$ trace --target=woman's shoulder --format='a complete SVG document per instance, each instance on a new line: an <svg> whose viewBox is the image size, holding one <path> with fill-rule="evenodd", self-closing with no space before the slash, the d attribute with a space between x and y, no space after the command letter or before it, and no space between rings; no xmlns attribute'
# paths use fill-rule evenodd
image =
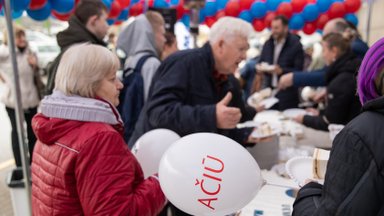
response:
<svg viewBox="0 0 384 216"><path fill-rule="evenodd" d="M97 122L86 122L81 126L79 135L80 135L79 139L82 140L82 148L87 149L92 148L96 146L100 146L99 147L100 152L111 152L117 149L121 149L127 146L120 132L111 125L105 123Z"/></svg>

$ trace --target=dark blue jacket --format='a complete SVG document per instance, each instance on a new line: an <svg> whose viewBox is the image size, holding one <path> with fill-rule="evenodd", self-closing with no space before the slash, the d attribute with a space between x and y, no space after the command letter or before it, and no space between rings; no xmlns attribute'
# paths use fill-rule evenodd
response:
<svg viewBox="0 0 384 216"><path fill-rule="evenodd" d="M303 72L301 71L297 71L293 73L293 86L299 87L306 86L314 86L312 87L324 86L326 85L325 76L326 70L327 72L327 67L325 67L325 68L313 71L309 73ZM351 49L354 54L359 58L362 60L363 59L365 54L369 48L367 44L359 38L357 38L352 41L351 45Z"/></svg>
<svg viewBox="0 0 384 216"><path fill-rule="evenodd" d="M240 71L240 75L241 77L245 82L243 89L244 97L244 98L246 102L247 98L251 95L252 85L255 77L256 71L255 65L259 62L259 57L254 57L256 58L249 59L244 66Z"/></svg>
<svg viewBox="0 0 384 216"><path fill-rule="evenodd" d="M284 44L281 52L278 58L277 64L283 69L282 75L293 71L299 71L303 69L304 61L304 54L303 50L302 45L299 38L295 35L289 33L286 38L285 44ZM299 99L298 90L296 87L290 87L286 89L279 91L276 96L279 100L278 106L274 108L281 110L297 107L299 103ZM264 45L261 53L259 62L266 62L273 65L274 47L274 39L271 37ZM263 87L272 87L272 76L268 74L264 75Z"/></svg>
<svg viewBox="0 0 384 216"><path fill-rule="evenodd" d="M148 100L144 107L137 123L132 137L129 142L129 146L133 146L137 139L147 131L157 128L166 128L174 131L182 136L198 132L210 132L222 134L239 142L244 143L252 130L244 129L221 130L216 127L216 104L225 96L228 91L232 92L233 97L229 106L237 107L241 109L242 115L242 121L251 120L256 113L254 109L249 107L245 107L242 97L239 83L233 76L229 76L227 80L217 83L213 77L214 67L214 60L211 45L207 44L201 48L182 51L168 57L160 66L153 79Z"/></svg>

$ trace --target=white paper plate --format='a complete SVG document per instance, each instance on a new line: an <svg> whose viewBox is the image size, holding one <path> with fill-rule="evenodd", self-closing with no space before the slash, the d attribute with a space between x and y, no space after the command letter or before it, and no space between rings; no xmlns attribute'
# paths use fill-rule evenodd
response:
<svg viewBox="0 0 384 216"><path fill-rule="evenodd" d="M283 111L283 115L288 118L293 118L300 115L304 115L307 114L306 110L297 108L291 108L293 109L288 109Z"/></svg>
<svg viewBox="0 0 384 216"><path fill-rule="evenodd" d="M322 185L324 183L324 179L314 179L313 176L312 170L313 164L313 158L311 157L298 156L298 157L291 158L291 159L287 161L285 166L288 174L301 188L305 184L307 179L312 179L318 182Z"/></svg>
<svg viewBox="0 0 384 216"><path fill-rule="evenodd" d="M239 123L237 124L237 128L253 127L257 127L261 125L261 122L251 121L247 121L245 122Z"/></svg>
<svg viewBox="0 0 384 216"><path fill-rule="evenodd" d="M260 105L264 105L265 109L269 109L270 108L274 105L279 102L279 101L280 100L275 97L270 97L272 98L268 98L263 100L258 104Z"/></svg>
<svg viewBox="0 0 384 216"><path fill-rule="evenodd" d="M262 134L260 130L259 131L257 127L251 134L252 137L257 138L264 138L269 137L271 136L280 134L281 130L282 129L276 126L278 125L269 124L271 128L271 134L267 135Z"/></svg>
<svg viewBox="0 0 384 216"><path fill-rule="evenodd" d="M275 69L275 65L271 65L267 63L260 63L262 64L257 64L256 67L257 70L266 71L273 71Z"/></svg>
<svg viewBox="0 0 384 216"><path fill-rule="evenodd" d="M250 96L247 100L247 104L253 107L258 106L264 105L265 109L269 109L270 108L275 104L279 102L279 99L275 98L277 97L272 97L261 100L260 102L256 104L252 102L252 98Z"/></svg>

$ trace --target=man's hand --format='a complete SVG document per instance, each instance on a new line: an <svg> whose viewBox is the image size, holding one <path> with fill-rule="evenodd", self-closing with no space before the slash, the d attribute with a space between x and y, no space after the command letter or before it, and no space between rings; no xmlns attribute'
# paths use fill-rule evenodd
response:
<svg viewBox="0 0 384 216"><path fill-rule="evenodd" d="M294 121L298 123L303 124L304 115L299 115L295 117L294 116L293 121Z"/></svg>
<svg viewBox="0 0 384 216"><path fill-rule="evenodd" d="M291 72L286 74L285 74L281 76L278 84L278 88L281 89L285 89L292 86L293 84L293 73Z"/></svg>
<svg viewBox="0 0 384 216"><path fill-rule="evenodd" d="M230 102L232 98L232 93L228 92L224 98L219 102L216 105L216 122L217 128L222 129L232 129L236 127L236 126L239 122L241 118L241 113L240 109L226 106L230 103Z"/></svg>
<svg viewBox="0 0 384 216"><path fill-rule="evenodd" d="M283 72L282 68L278 65L274 65L275 67L273 71L271 71L272 74L281 75Z"/></svg>

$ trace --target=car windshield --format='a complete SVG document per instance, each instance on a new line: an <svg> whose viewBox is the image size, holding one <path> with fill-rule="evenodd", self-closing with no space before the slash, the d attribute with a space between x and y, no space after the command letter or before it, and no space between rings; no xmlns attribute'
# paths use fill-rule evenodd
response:
<svg viewBox="0 0 384 216"><path fill-rule="evenodd" d="M60 50L58 46L42 45L40 46L38 46L38 52L60 52Z"/></svg>

